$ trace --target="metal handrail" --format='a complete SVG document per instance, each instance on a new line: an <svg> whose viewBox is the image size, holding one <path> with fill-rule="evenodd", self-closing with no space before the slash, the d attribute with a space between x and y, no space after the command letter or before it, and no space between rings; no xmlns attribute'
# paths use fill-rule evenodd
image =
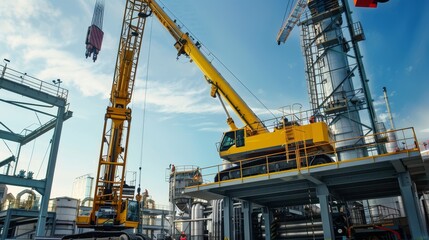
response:
<svg viewBox="0 0 429 240"><path fill-rule="evenodd" d="M18 83L39 91L55 96L65 99L67 99L68 95L68 90L60 87L59 84L57 85L44 81L29 75L27 73L23 73L6 66L7 65L0 65L2 69L0 77L16 83Z"/></svg>
<svg viewBox="0 0 429 240"><path fill-rule="evenodd" d="M296 168L287 169L280 171L270 171L268 167L274 163L269 161L273 156L283 154L293 154L293 152L284 151L280 153L272 154L240 160L232 164L234 166L239 166L239 168L234 170L235 172L233 179L224 180L220 179L220 172L226 167L225 163L199 168L202 178L202 183L186 187L189 188L198 188L201 186L215 184L221 184L224 182L237 180L242 181L246 178L251 178L257 176L267 176L287 172L296 172L297 174L302 171L307 171L311 169L331 165L339 165L346 162L361 161L371 159L375 160L375 157L393 155L402 153L419 151L417 137L416 137L414 128L410 127L375 134L337 141L332 143L334 146L342 141L359 140L365 144L362 145L349 147L343 150L349 151L362 148L373 149L379 145L383 145L391 143L395 143L400 146L392 152L384 152L382 153L370 152L368 156L352 159L338 161L311 166L308 162L320 153L315 153L305 156L306 160L304 165L297 164ZM243 166L246 162L255 160L257 159L261 162L256 167L263 167L265 164L266 171L265 173L250 175L246 176L243 172L249 169ZM383 142L376 142L377 136L384 136L388 133L396 133L396 140L388 139ZM335 160L340 152L334 148L334 151L322 153L331 156ZM304 152L315 152L310 149L315 148L319 146L304 146ZM289 158L278 162L291 162L296 161L296 159ZM218 182L213 181L217 176ZM260 160L264 158L264 162Z"/></svg>

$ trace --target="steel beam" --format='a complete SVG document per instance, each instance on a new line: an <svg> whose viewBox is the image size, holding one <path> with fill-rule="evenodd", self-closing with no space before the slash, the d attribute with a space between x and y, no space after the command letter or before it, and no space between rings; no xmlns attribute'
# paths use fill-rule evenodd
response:
<svg viewBox="0 0 429 240"><path fill-rule="evenodd" d="M223 206L224 216L223 220L224 230L224 240L231 240L233 235L233 227L232 223L233 215L233 201L231 197L224 197L223 200Z"/></svg>
<svg viewBox="0 0 429 240"><path fill-rule="evenodd" d="M330 209L329 202L329 191L326 185L318 185L316 189L316 192L319 199L319 201L321 212L322 225L324 234L324 239L327 240L335 239L334 231L333 229L332 222L332 218L331 214L329 210Z"/></svg>
<svg viewBox="0 0 429 240"><path fill-rule="evenodd" d="M252 239L253 234L252 231L252 209L253 211L252 203L247 201L243 201L242 204L242 210L244 221L244 239Z"/></svg>
<svg viewBox="0 0 429 240"><path fill-rule="evenodd" d="M410 174L407 172L398 174L398 179L402 196L404 206L408 221L408 224L412 235L412 239L421 240L425 240L429 239L426 226L424 223L422 213L418 199L414 183L412 182Z"/></svg>
<svg viewBox="0 0 429 240"><path fill-rule="evenodd" d="M52 95L48 93L43 92L25 85L9 80L4 78L0 78L0 88L2 88L11 92L31 98L54 106L61 107L65 107L67 103L65 99L61 97Z"/></svg>
<svg viewBox="0 0 429 240"><path fill-rule="evenodd" d="M262 210L263 211L262 213L264 221L265 229L265 240L271 240L271 233L272 235L271 228L271 224L273 221L273 215L271 210L267 207L263 207Z"/></svg>
<svg viewBox="0 0 429 240"><path fill-rule="evenodd" d="M55 168L58 152L59 145L62 129L64 119L62 117L65 113L65 107L58 107L56 124L52 141L52 145L49 157L48 168L47 167L45 186L45 193L42 198L40 209L39 220L37 224L36 231L36 236L41 236L41 237L45 236L45 228L47 215L47 211L50 197Z"/></svg>

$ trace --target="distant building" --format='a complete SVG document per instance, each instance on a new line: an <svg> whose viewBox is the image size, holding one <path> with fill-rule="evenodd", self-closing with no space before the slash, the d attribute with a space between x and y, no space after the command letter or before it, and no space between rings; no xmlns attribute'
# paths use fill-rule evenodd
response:
<svg viewBox="0 0 429 240"><path fill-rule="evenodd" d="M88 174L75 178L72 189L72 198L78 199L81 201L86 198L91 198L93 197L93 193L94 177L89 174Z"/></svg>
<svg viewBox="0 0 429 240"><path fill-rule="evenodd" d="M8 189L6 185L4 184L0 184L0 202L3 202L6 195L7 195L8 191Z"/></svg>

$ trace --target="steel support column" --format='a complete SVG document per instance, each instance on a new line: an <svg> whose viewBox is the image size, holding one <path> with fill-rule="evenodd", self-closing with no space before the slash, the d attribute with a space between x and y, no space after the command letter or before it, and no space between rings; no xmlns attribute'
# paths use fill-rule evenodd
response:
<svg viewBox="0 0 429 240"><path fill-rule="evenodd" d="M262 208L263 212L263 216L265 228L265 240L271 240L271 233L272 235L271 228L271 224L273 220L273 215L271 210L267 207L264 207Z"/></svg>
<svg viewBox="0 0 429 240"><path fill-rule="evenodd" d="M224 231L224 240L231 240L233 235L232 231L233 227L232 225L233 211L233 202L231 197L224 197L223 200L223 209L224 215L223 219Z"/></svg>
<svg viewBox="0 0 429 240"><path fill-rule="evenodd" d="M244 220L244 239L252 239L253 234L252 231L252 203L247 201L243 201L242 204L242 209Z"/></svg>
<svg viewBox="0 0 429 240"><path fill-rule="evenodd" d="M9 229L11 218L11 211L12 210L8 209L6 214L7 214L5 219L4 222L2 232L3 230L1 237L1 239L7 239L7 234L8 236Z"/></svg>
<svg viewBox="0 0 429 240"><path fill-rule="evenodd" d="M324 239L326 240L330 240L335 239L334 232L332 224L332 216L330 212L329 199L329 191L326 185L322 184L324 185L318 185L316 188L316 192L319 199L320 208L321 212L322 225L324 234Z"/></svg>
<svg viewBox="0 0 429 240"><path fill-rule="evenodd" d="M44 192L41 203L39 216L39 220L37 223L36 232L36 236L41 237L45 236L45 228L47 215L47 211L50 197L55 168L58 153L58 149L61 135L64 118L65 111L65 107L58 107L56 124L52 140L52 145L49 157L48 167L47 168L45 185Z"/></svg>
<svg viewBox="0 0 429 240"><path fill-rule="evenodd" d="M426 226L423 223L423 218L420 206L414 184L409 173L409 172L398 173L398 179L402 196L404 208L407 216L408 222L412 237L412 239L419 240L425 240L429 239Z"/></svg>

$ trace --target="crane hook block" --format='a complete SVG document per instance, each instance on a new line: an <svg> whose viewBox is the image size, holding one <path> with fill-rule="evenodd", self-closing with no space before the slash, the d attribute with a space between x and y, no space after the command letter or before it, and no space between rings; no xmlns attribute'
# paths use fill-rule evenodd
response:
<svg viewBox="0 0 429 240"><path fill-rule="evenodd" d="M85 43L86 45L86 52L85 54L86 58L91 57L92 54L93 56L93 61L95 61L99 52L101 49L104 32L98 27L96 25L92 25L88 27L87 35Z"/></svg>
<svg viewBox="0 0 429 240"><path fill-rule="evenodd" d="M384 3L389 1L387 0L354 0L354 5L357 7L364 7L373 8L377 8L377 4L380 3Z"/></svg>

